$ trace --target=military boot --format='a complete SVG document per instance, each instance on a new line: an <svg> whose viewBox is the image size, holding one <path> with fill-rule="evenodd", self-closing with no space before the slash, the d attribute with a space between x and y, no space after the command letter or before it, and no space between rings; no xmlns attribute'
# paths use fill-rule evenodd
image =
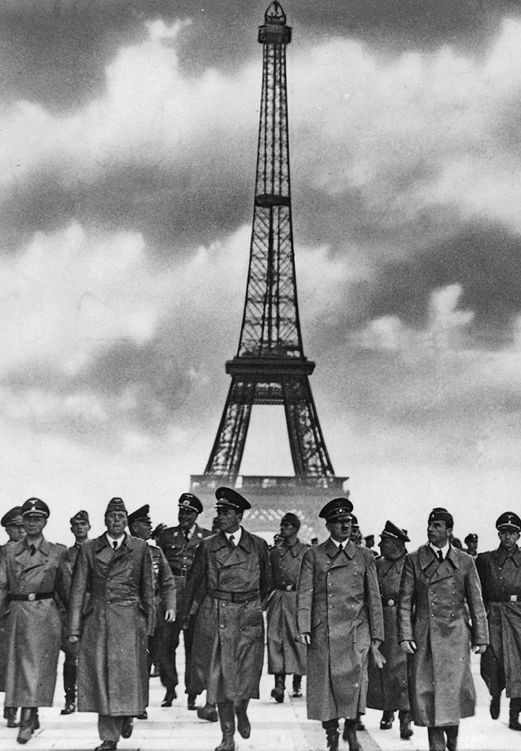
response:
<svg viewBox="0 0 521 751"><path fill-rule="evenodd" d="M400 733L400 737L405 740L408 740L413 734L413 730L411 726L412 720L412 716L410 710L399 710Z"/></svg>
<svg viewBox="0 0 521 751"><path fill-rule="evenodd" d="M454 725L450 726L447 726L444 728L446 736L447 742L447 751L457 751L457 744L459 728L459 725Z"/></svg>
<svg viewBox="0 0 521 751"><path fill-rule="evenodd" d="M349 751L362 751L362 747L359 742L357 736L357 728L358 720L346 719L344 725L343 735L342 736L344 740L348 742L349 747Z"/></svg>
<svg viewBox="0 0 521 751"><path fill-rule="evenodd" d="M380 729L383 730L391 729L393 724L394 718L394 711L384 710L382 716L380 723Z"/></svg>
<svg viewBox="0 0 521 751"><path fill-rule="evenodd" d="M197 714L198 718L212 722L217 722L218 718L217 711L215 704L207 703L202 707L197 708Z"/></svg>
<svg viewBox="0 0 521 751"><path fill-rule="evenodd" d="M278 703L282 703L284 701L285 685L285 676L284 672L279 674L275 674L275 687L271 690L271 695Z"/></svg>
<svg viewBox="0 0 521 751"><path fill-rule="evenodd" d="M17 737L17 743L24 744L28 742L32 736L34 731L33 718L33 708L21 707L21 713L20 726Z"/></svg>
<svg viewBox="0 0 521 751"><path fill-rule="evenodd" d="M20 726L16 719L17 713L17 707L4 707L4 717L7 721L7 728L14 728Z"/></svg>
<svg viewBox="0 0 521 751"><path fill-rule="evenodd" d="M235 734L235 722L234 707L232 702L218 702L218 711L222 734L222 739L220 744L215 749L215 751L235 751L234 732Z"/></svg>
<svg viewBox="0 0 521 751"><path fill-rule="evenodd" d="M521 698L510 698L509 715L509 728L517 731L521 730L521 725L518 720L521 709Z"/></svg>
<svg viewBox="0 0 521 751"><path fill-rule="evenodd" d="M302 681L302 676L294 674L292 680L293 697L298 698L302 696L302 691L301 687Z"/></svg>
<svg viewBox="0 0 521 751"><path fill-rule="evenodd" d="M326 732L327 751L338 751L339 741L338 720L329 720L321 723Z"/></svg>
<svg viewBox="0 0 521 751"><path fill-rule="evenodd" d="M251 727L249 719L247 715L247 711L249 700L241 700L236 704L235 709L236 714L237 718L237 729L240 735L245 739L250 737L251 731Z"/></svg>

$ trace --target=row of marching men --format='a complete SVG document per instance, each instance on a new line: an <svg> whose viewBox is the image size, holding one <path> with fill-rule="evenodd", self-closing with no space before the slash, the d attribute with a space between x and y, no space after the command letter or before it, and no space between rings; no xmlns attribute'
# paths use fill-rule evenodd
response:
<svg viewBox="0 0 521 751"><path fill-rule="evenodd" d="M299 519L287 513L281 521L282 544L269 550L264 540L246 531L241 520L250 503L232 488L217 489L215 534L196 525L203 504L192 494L184 493L179 500L178 525L160 531L157 548L146 543L152 531L147 506L129 515L121 498L111 499L105 512L105 533L92 541L79 534L72 549L48 542L42 534L50 512L45 502L32 497L19 510L25 538L3 545L0 558L0 610L6 650L2 663L8 723L16 724L13 711L22 708L17 740L25 744L39 725L38 707L52 705L60 645L69 657L69 688L78 681L78 710L98 713L99 751L116 750L120 737L131 737L134 718L146 718L150 661L154 659L166 689L163 706L171 705L178 680L174 655L183 628L186 657L185 687L188 709L195 709L196 696L206 690L206 704L198 709L199 718L220 722L223 738L215 751L234 751L236 730L245 739L250 735L248 700L258 698L264 654L263 605L268 609L268 671L276 676L272 697L283 701L286 674L293 674L293 694L301 695L301 676L307 671L307 717L322 721L330 751L338 747L340 718L345 720L343 735L351 751L361 751L357 733L366 705L383 710L381 729L389 729L398 710L401 737L410 738L413 723L428 728L430 750L457 749L459 719L474 714L475 693L470 670L470 647L481 653L482 673L491 694L490 715L498 717L502 689L510 696L510 728L519 731L520 683L521 554L518 547L521 521L513 511L502 514L496 524L500 541L498 549L473 558L450 544L455 521L446 509L433 509L427 523L428 543L412 554L406 553L407 532L388 521L381 535L381 558L350 540L353 506L348 498L333 499L320 510L329 538L312 548L298 541ZM85 511L70 519L73 532L80 522L87 533L90 525ZM65 713L75 710L75 693L66 693Z"/></svg>

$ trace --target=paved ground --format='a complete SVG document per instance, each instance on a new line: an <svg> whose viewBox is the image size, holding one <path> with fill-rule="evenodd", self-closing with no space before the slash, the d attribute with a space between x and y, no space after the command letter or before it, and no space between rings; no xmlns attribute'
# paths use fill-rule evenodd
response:
<svg viewBox="0 0 521 751"><path fill-rule="evenodd" d="M250 716L253 728L251 737L246 741L237 736L236 751L323 751L325 747L323 732L319 723L306 720L305 698L295 699L287 698L282 705L269 698L273 678L264 674L261 687L261 699L251 703ZM219 724L199 721L195 712L187 711L184 693L169 708L159 707L164 692L157 677L151 680L151 703L148 721L136 721L133 736L120 742L118 749L122 751L141 749L148 751L212 751L220 740ZM51 749L93 749L98 743L95 714L76 714L62 718L59 712L62 702L60 671L54 707L40 710L42 728L33 737L26 748L35 751ZM493 722L488 715L488 696L478 673L478 663L474 660L475 681L478 693L477 716L461 722L459 751L509 751L521 748L521 734L508 729L508 703L504 700L500 720ZM367 731L359 734L364 751L426 751L428 747L426 729L417 727L411 741L400 741L397 721L390 731L379 731L380 712L369 710L365 718ZM0 750L21 749L16 742L16 730L8 730L5 725L0 728ZM340 751L347 751L347 744L341 741Z"/></svg>

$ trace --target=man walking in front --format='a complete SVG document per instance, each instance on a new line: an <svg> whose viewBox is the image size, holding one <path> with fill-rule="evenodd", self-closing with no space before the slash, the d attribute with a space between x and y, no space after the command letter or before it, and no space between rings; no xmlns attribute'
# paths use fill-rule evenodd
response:
<svg viewBox="0 0 521 751"><path fill-rule="evenodd" d="M500 543L498 549L478 554L476 563L482 586L483 596L487 612L490 637L490 643L481 659L481 674L491 694L490 713L493 720L499 717L501 692L506 687L506 695L510 698L509 715L509 729L521 731L519 719L521 708L521 551L518 546L521 529L521 518L513 512L508 511L500 515L496 522Z"/></svg>
<svg viewBox="0 0 521 751"><path fill-rule="evenodd" d="M275 685L270 694L280 704L284 699L286 674L293 674L293 697L302 696L301 681L306 669L306 648L296 640L297 633L296 614L296 585L299 571L303 556L309 546L300 542L297 536L300 526L300 519L293 513L286 513L282 518L280 524L280 544L270 549L270 557L272 568L274 589L269 599L267 607L267 626L268 672L275 675Z"/></svg>
<svg viewBox="0 0 521 751"><path fill-rule="evenodd" d="M475 652L483 654L488 643L488 628L479 579L473 558L451 545L450 540L454 524L452 515L445 509L437 507L429 514L427 530L428 543L406 557L401 580L398 609L398 639L404 652L410 655L410 695L415 725L428 727L429 751L456 751L460 718L472 716L475 710L475 692L470 666L470 649L473 644ZM469 613L471 618L470 631L468 621Z"/></svg>
<svg viewBox="0 0 521 751"><path fill-rule="evenodd" d="M370 650L377 665L382 665L384 660L378 648L384 637L383 617L374 554L350 540L353 505L348 498L336 498L326 504L318 515L325 520L330 536L326 541L307 550L304 555L297 584L297 622L300 641L307 646L307 711L309 719L321 720L326 733L328 751L337 751L339 718L345 718L343 738L348 741L350 751L362 751L356 733L358 716L365 712L367 684L367 665Z"/></svg>
<svg viewBox="0 0 521 751"><path fill-rule="evenodd" d="M81 637L78 664L78 711L98 712L98 730L101 742L96 751L114 751L120 737L129 738L132 732L132 718L143 714L148 703L147 635L153 634L155 609L153 575L149 549L146 543L126 533L127 517L125 505L121 498L113 498L108 504L105 514L106 532L96 539L87 541L80 547L72 581L69 611L69 640L73 643ZM91 597L88 609L84 613L84 604L87 597Z"/></svg>
<svg viewBox="0 0 521 751"><path fill-rule="evenodd" d="M209 657L206 669L207 698L210 703L217 703L223 738L216 751L234 751L235 715L237 718L237 730L243 738L249 738L251 729L247 713L250 698L259 698L259 683L263 665L264 643L264 627L261 601L271 592L271 570L268 547L264 540L246 531L241 524L244 511L250 508L249 502L234 489L223 487L216 490L218 532L202 542L198 549L187 581L184 604L185 614L190 612L194 600L202 598L197 620L199 628L194 645L194 656L200 652Z"/></svg>

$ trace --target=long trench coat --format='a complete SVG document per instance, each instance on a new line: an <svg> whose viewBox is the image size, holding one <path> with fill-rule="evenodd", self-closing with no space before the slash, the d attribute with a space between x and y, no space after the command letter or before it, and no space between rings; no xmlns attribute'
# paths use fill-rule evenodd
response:
<svg viewBox="0 0 521 751"><path fill-rule="evenodd" d="M185 616L191 612L194 601L202 599L196 620L193 648L194 669L199 672L201 682L206 683L208 702L237 701L259 697L259 684L263 665L264 647L264 625L261 601L271 590L271 569L268 547L264 540L242 529L240 543L231 549L224 532L220 532L204 540L198 548L187 580L184 600ZM234 602L231 597L245 599Z"/></svg>
<svg viewBox="0 0 521 751"><path fill-rule="evenodd" d="M274 589L267 604L267 631L268 671L271 675L284 673L299 675L304 675L306 671L306 647L296 640L297 634L296 611L297 607L296 598L296 585L299 571L303 556L309 546L297 540L293 546L283 546L270 548L270 557L272 568Z"/></svg>
<svg viewBox="0 0 521 751"><path fill-rule="evenodd" d="M45 538L33 554L26 543L22 541L4 546L0 560L0 612L5 614L6 649L5 706L41 707L52 706L56 680L56 674L61 638L61 621L59 607L65 606L69 584L65 546L48 542ZM32 600L9 600L10 596L23 596L36 593L52 593L54 597Z"/></svg>
<svg viewBox="0 0 521 751"><path fill-rule="evenodd" d="M483 597L487 613L490 636L490 645L481 657L481 674L491 694L500 693L505 687L507 698L521 698L521 551L517 546L511 556L500 547L496 550L479 554L476 563L482 586Z"/></svg>
<svg viewBox="0 0 521 751"><path fill-rule="evenodd" d="M340 718L356 719L358 712L364 712L366 704L368 654L372 639L384 640L382 609L373 554L349 541L341 552L329 538L323 543L307 550L303 558L297 586L297 621L299 633L311 633L311 642L307 650L307 718L323 721Z"/></svg>
<svg viewBox="0 0 521 751"><path fill-rule="evenodd" d="M407 656L400 648L397 637L397 609L400 581L405 559L405 555L394 561L381 557L376 560L377 573L382 601L385 638L380 650L387 660L383 668L379 668L370 661L368 671L369 683L367 697L367 707L389 711L402 710L409 710L409 702L407 672Z"/></svg>
<svg viewBox="0 0 521 751"><path fill-rule="evenodd" d="M432 727L458 724L460 719L475 714L475 690L470 668L470 644L489 644L488 628L479 579L473 557L451 546L446 558L439 562L429 544L406 556L401 582L398 609L398 641L415 641L418 650L410 659L410 698L415 725Z"/></svg>
<svg viewBox="0 0 521 751"><path fill-rule="evenodd" d="M104 534L98 538L87 541L81 546L75 566L70 597L68 635L81 636L78 665L78 710L114 716L141 715L148 703L147 635L153 634L155 612L153 571L149 548L145 541L126 535L118 550L113 551ZM89 604L84 611L84 599L89 595Z"/></svg>

